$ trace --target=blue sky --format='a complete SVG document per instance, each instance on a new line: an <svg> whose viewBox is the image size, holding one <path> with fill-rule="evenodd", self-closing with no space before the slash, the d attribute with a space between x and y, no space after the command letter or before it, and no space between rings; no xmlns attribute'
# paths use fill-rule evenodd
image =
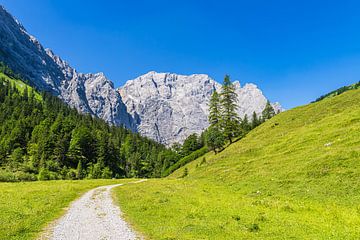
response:
<svg viewBox="0 0 360 240"><path fill-rule="evenodd" d="M64 0L60 1L46 0L0 0L1 4L20 20L28 31L39 39L44 46L50 48L77 69L82 72L103 72L119 87L126 81L152 70L160 72L173 72L183 74L206 73L220 82L225 74L229 74L233 80L240 80L241 83L252 82L257 84L271 101L279 101L286 109L310 102L320 95L339 87L360 80L360 1L305 1L256 1L210 1L155 1L126 1Z"/></svg>

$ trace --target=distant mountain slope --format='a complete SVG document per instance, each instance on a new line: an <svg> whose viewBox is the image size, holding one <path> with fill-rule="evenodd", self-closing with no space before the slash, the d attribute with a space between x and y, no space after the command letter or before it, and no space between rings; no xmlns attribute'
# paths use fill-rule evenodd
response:
<svg viewBox="0 0 360 240"><path fill-rule="evenodd" d="M189 135L195 133L199 134L208 127L208 103L214 90L221 91L221 85L205 74L181 75L173 73L159 73L152 71L133 80L129 80L119 91L125 104L129 112L135 120L140 133L162 143L170 145L175 142L182 142ZM249 118L255 112L260 115L266 104L267 100L259 88L253 84L245 84L242 88L237 80L234 83L236 91L238 95L238 111L240 118L247 114ZM272 104L277 112L283 110L278 103Z"/></svg>
<svg viewBox="0 0 360 240"><path fill-rule="evenodd" d="M115 89L112 82L102 73L90 74L79 73L66 62L56 55L49 49L45 49L36 38L28 33L21 23L20 23L0 5L0 62L3 62L11 68L14 72L18 73L32 85L39 89L50 92L60 98L71 106L76 107L79 111L97 116L108 122L118 125L123 125L136 132L136 126L134 126L130 115L128 114L120 96Z"/></svg>
<svg viewBox="0 0 360 240"><path fill-rule="evenodd" d="M322 100L329 97L333 97L343 93L347 91L355 89L359 89L360 87L360 80L359 82L351 85L342 87L329 93L322 96L316 99L315 102L318 101Z"/></svg>
<svg viewBox="0 0 360 240"><path fill-rule="evenodd" d="M144 177L160 177L162 171L178 159L178 154L155 141L139 135L125 128L111 126L102 119L79 113L56 97L46 93L39 93L22 81L12 78L0 71L0 182L7 181L47 180L64 179L103 178Z"/></svg>
<svg viewBox="0 0 360 240"><path fill-rule="evenodd" d="M149 181L138 186L127 186L117 190L122 208L132 223L150 239L162 239L165 235L167 239L222 239L226 240L239 239L358 239L360 232L359 224L360 176L360 89L348 91L340 95L281 113L251 131L247 136L216 155L209 153L174 172L168 179Z"/></svg>
<svg viewBox="0 0 360 240"><path fill-rule="evenodd" d="M200 133L208 126L207 119L207 103L214 88L220 90L221 86L207 75L197 74L187 76L175 74L150 72L133 80L128 81L120 90L116 90L113 83L102 73L89 74L79 73L67 63L49 49L45 49L35 37L29 34L23 26L0 5L0 60L38 89L49 92L61 99L66 103L84 113L99 117L114 125L122 125L135 132L139 131L143 135L165 144L169 145L175 142L181 142L192 133ZM264 107L267 100L259 89L253 83L240 87L240 83L235 82L236 90L239 95L239 115L244 116L245 114L260 113ZM273 105L277 109L282 109L278 103Z"/></svg>

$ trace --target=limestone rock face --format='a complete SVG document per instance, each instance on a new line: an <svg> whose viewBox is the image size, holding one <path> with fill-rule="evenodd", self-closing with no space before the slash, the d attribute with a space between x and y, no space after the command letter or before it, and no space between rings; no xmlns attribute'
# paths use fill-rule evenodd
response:
<svg viewBox="0 0 360 240"><path fill-rule="evenodd" d="M97 116L114 125L122 125L134 131L138 131L143 135L167 145L182 141L192 133L200 133L208 127L208 103L212 93L215 89L221 92L221 85L205 74L181 75L170 73L162 73L150 72L133 80L129 80L123 87L116 89L111 81L102 73L89 74L79 73L67 63L49 49L45 49L35 37L29 34L23 26L0 5L0 60L38 89L50 92L81 112ZM250 117L253 112L260 114L264 108L267 100L255 84L246 84L242 88L239 82L234 82L238 96L239 116L242 117L246 114ZM282 110L279 103L272 104L276 110Z"/></svg>
<svg viewBox="0 0 360 240"><path fill-rule="evenodd" d="M159 142L166 144L170 144L176 142L181 142L190 134L195 132L198 133L204 130L208 126L207 119L208 108L207 104L213 90L221 86L205 74L195 74L189 76L165 73L150 72L133 80L128 81L123 87L118 89L127 107L128 111L134 118L140 133Z"/></svg>
<svg viewBox="0 0 360 240"><path fill-rule="evenodd" d="M140 133L159 142L170 145L176 142L183 142L187 136L193 133L199 134L208 127L208 116L209 112L208 105L209 101L214 90L221 91L221 85L207 75L203 74L196 74L187 76L170 73L158 73L152 71L133 80L129 80L124 86L118 89L129 112L134 119ZM242 88L237 80L234 83L238 97L238 112L241 118L246 114L250 117L254 111L260 115L266 104L267 100L260 90L253 84L247 84ZM274 104L277 110L282 107Z"/></svg>
<svg viewBox="0 0 360 240"><path fill-rule="evenodd" d="M133 125L133 121L131 117L127 112L126 107L123 103L119 94L114 87L112 82L102 73L90 74L79 73L66 62L56 55L49 49L44 49L37 39L28 33L24 27L0 5L0 60L8 65L14 72L18 73L32 85L40 90L47 91L57 96L70 105L74 107L83 113L88 113L101 118L110 123L118 125L122 125L135 131L137 128Z"/></svg>

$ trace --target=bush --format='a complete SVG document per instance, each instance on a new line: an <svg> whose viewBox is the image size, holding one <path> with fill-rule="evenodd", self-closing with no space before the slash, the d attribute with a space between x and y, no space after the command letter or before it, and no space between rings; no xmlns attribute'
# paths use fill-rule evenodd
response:
<svg viewBox="0 0 360 240"><path fill-rule="evenodd" d="M13 173L6 171L0 171L0 182L13 182L17 181L15 175Z"/></svg>
<svg viewBox="0 0 360 240"><path fill-rule="evenodd" d="M49 170L45 168L41 168L37 177L39 181L48 180L55 180L60 179L60 178L56 172L49 171Z"/></svg>
<svg viewBox="0 0 360 240"><path fill-rule="evenodd" d="M112 171L107 167L105 167L102 171L102 173L101 178L106 179L110 179L112 176Z"/></svg>
<svg viewBox="0 0 360 240"><path fill-rule="evenodd" d="M188 168L185 167L183 175L180 177L182 178L186 177L188 174Z"/></svg>
<svg viewBox="0 0 360 240"><path fill-rule="evenodd" d="M77 172L76 170L71 168L71 170L70 168L66 175L66 179L70 180L74 180L78 178L76 178Z"/></svg>
<svg viewBox="0 0 360 240"><path fill-rule="evenodd" d="M0 173L0 182L9 182L28 181L36 181L37 179L36 175L34 174L28 173L21 171L12 172L7 170L1 170Z"/></svg>
<svg viewBox="0 0 360 240"><path fill-rule="evenodd" d="M167 176L176 170L190 162L202 156L208 152L208 148L206 147L202 147L202 148L181 159L177 162L168 168L162 173L162 177L166 177Z"/></svg>

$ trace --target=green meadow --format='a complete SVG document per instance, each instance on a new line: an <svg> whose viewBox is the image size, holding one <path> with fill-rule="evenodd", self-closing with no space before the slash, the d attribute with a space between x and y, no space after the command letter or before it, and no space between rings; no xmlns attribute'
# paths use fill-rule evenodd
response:
<svg viewBox="0 0 360 240"><path fill-rule="evenodd" d="M0 183L0 239L6 240L25 239L34 239L39 236L44 228L52 221L61 216L72 201L79 197L88 190L100 186L127 182L132 180L130 178L125 180L101 180L61 181L47 181L29 182L7 183Z"/></svg>
<svg viewBox="0 0 360 240"><path fill-rule="evenodd" d="M22 93L27 87L28 92L32 91L33 89L32 87L20 80L8 77L7 75L2 72L0 72L0 79L3 79L15 85L18 90ZM34 89L34 94L36 99L38 100L42 100L42 98L40 94L36 91Z"/></svg>
<svg viewBox="0 0 360 240"><path fill-rule="evenodd" d="M208 153L178 169L168 177L163 179L151 179L143 183L125 185L114 189L114 197L120 205L126 219L146 239L277 239L358 239L360 230L360 90L352 90L337 96L281 113L253 130L244 138L234 143L218 154ZM98 186L133 181L134 180L97 180L0 183L0 239L36 239L49 224L63 214L71 202L87 191Z"/></svg>
<svg viewBox="0 0 360 240"><path fill-rule="evenodd" d="M148 239L307 239L359 239L360 233L360 90L352 90L335 97L325 99L319 102L300 107L281 113L253 130L244 138L228 147L217 155L209 153L177 170L166 179L151 180L135 185L129 185L115 189L117 198L129 222Z"/></svg>

